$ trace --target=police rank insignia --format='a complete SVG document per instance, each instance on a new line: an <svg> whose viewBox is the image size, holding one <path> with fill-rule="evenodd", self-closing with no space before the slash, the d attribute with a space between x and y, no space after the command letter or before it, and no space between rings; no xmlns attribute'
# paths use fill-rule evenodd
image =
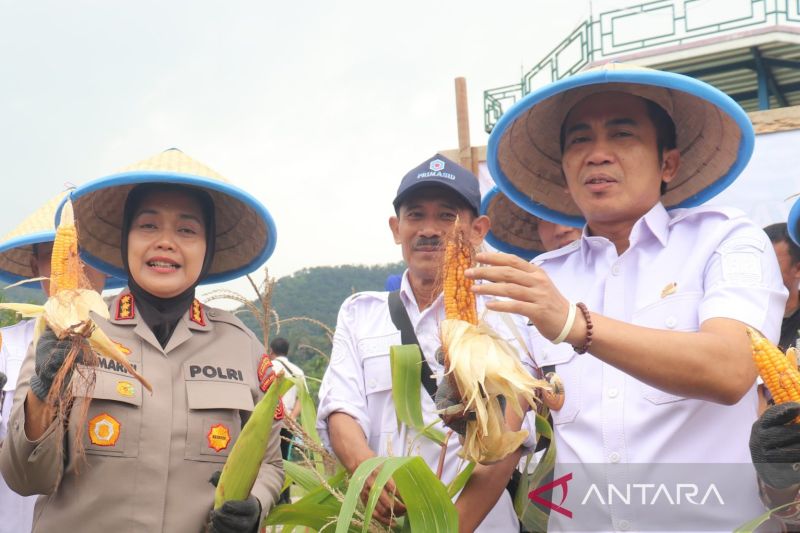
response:
<svg viewBox="0 0 800 533"><path fill-rule="evenodd" d="M120 432L120 423L113 417L105 412L89 420L88 427L89 437L92 444L99 446L114 446L119 438Z"/></svg>
<svg viewBox="0 0 800 533"><path fill-rule="evenodd" d="M189 317L191 321L201 326L205 326L206 324L204 315L201 303L196 299L194 299L191 306L190 313Z"/></svg>
<svg viewBox="0 0 800 533"><path fill-rule="evenodd" d="M285 412L284 403L283 405L282 399L279 399L278 404L276 408L274 416L274 420L281 420L284 418Z"/></svg>
<svg viewBox="0 0 800 533"><path fill-rule="evenodd" d="M271 371L273 365L272 361L267 354L264 354L258 366L257 375L260 385L261 392L266 392L271 384L276 378L274 371Z"/></svg>
<svg viewBox="0 0 800 533"><path fill-rule="evenodd" d="M208 442L208 446L218 452L227 448L231 440L230 432L226 426L222 424L216 424L211 426L207 436Z"/></svg>
<svg viewBox="0 0 800 533"><path fill-rule="evenodd" d="M116 320L126 320L133 319L135 315L134 298L132 294L128 293L123 295L119 298L116 313Z"/></svg>

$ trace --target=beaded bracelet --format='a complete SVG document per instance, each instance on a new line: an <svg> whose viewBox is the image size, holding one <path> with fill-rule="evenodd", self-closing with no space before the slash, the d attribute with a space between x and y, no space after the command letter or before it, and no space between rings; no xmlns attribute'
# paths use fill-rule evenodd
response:
<svg viewBox="0 0 800 533"><path fill-rule="evenodd" d="M586 305L582 302L578 302L576 306L583 314L586 324L586 337L583 345L575 349L575 353L582 354L587 352L592 343L593 330L593 326L590 313Z"/></svg>

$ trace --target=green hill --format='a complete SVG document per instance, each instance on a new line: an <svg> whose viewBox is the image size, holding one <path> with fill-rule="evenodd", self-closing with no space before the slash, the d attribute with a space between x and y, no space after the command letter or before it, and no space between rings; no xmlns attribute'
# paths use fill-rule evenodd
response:
<svg viewBox="0 0 800 533"><path fill-rule="evenodd" d="M272 306L279 318L277 335L287 338L290 343L290 359L301 367L306 373L310 390L315 396L319 386L318 381L324 373L332 346L325 328L315 322L325 325L332 331L335 327L339 308L344 300L353 293L370 290L383 290L388 275L402 273L405 267L401 262L383 265L367 266L347 265L307 268L277 280L273 289ZM263 330L253 315L240 307L238 315L261 339ZM270 339L276 335L276 327L270 333Z"/></svg>

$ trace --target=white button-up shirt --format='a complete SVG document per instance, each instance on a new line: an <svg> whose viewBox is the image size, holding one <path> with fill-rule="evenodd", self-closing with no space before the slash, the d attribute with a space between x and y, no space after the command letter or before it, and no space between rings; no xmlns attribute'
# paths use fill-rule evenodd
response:
<svg viewBox="0 0 800 533"><path fill-rule="evenodd" d="M320 390L317 426L321 439L330 448L327 420L332 413L343 412L356 419L367 437L369 447L379 456L399 456L420 455L435 472L442 447L398 422L392 395L392 378L389 359L389 346L402 344L400 333L393 324L389 313L387 292L362 292L352 296L343 303L339 313L330 364L324 376ZM405 272L401 283L400 296L428 364L440 382L443 366L435 360L435 354L440 345L439 324L444 318L444 308L441 294L428 308L420 312ZM477 530L484 532L518 531L518 523L509 494L504 490L498 502ZM455 433L449 440L441 481L447 485L467 463L457 455L461 448ZM421 386L421 399L424 422L444 433L448 431L436 413L436 407L425 389ZM519 343L500 318L500 314L489 311L482 317L519 350ZM516 338L525 338L525 320L509 314L517 330ZM484 309L479 298L479 314ZM521 353L527 353L527 347Z"/></svg>
<svg viewBox="0 0 800 533"><path fill-rule="evenodd" d="M2 336L2 346L0 350L0 370L6 374L8 379L0 395L2 399L2 407L0 411L0 443L5 439L7 432L7 422L9 418L13 401L15 389L21 366L33 337L35 320L28 320L0 329ZM21 496L9 488L0 476L0 533L17 533L31 530L36 496Z"/></svg>
<svg viewBox="0 0 800 533"><path fill-rule="evenodd" d="M697 332L704 321L716 317L735 319L756 328L773 341L778 339L786 294L772 246L763 231L736 210L706 207L668 211L659 203L633 226L628 249L619 256L613 243L602 237L586 235L564 248L535 258L567 300L585 302L591 312L644 327L689 332ZM578 355L567 342L555 346L530 327L534 356L539 367L553 365L565 384L566 401L562 409L553 412L557 450L556 479L574 469L576 463L591 463L605 474L605 481L618 487L637 481L627 478L629 471L614 464L649 463L738 463L736 489L744 504L726 508L726 516L714 525L729 531L762 513L752 466L748 446L750 428L758 413L755 386L733 407L677 396L648 385L588 354ZM588 530L653 530L646 516L635 515L617 499ZM551 512L551 530L575 530L581 509L573 509L573 520L557 512ZM674 507L675 517L687 511L687 507ZM584 494L573 494L580 503Z"/></svg>

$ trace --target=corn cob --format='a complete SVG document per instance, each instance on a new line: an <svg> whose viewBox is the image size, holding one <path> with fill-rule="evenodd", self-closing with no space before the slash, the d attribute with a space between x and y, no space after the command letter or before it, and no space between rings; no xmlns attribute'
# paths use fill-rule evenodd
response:
<svg viewBox="0 0 800 533"><path fill-rule="evenodd" d="M800 373L796 365L792 363L791 355L783 354L780 349L753 329L748 328L747 332L750 338L753 357L760 375L773 397L776 404L791 402L800 402ZM800 417L794 421L800 423Z"/></svg>
<svg viewBox="0 0 800 533"><path fill-rule="evenodd" d="M251 491L256 479L265 454L272 430L274 417L280 396L283 381L281 372L254 409L249 419L242 429L224 465L216 487L214 501L214 509L220 508L226 501L247 499Z"/></svg>
<svg viewBox="0 0 800 533"><path fill-rule="evenodd" d="M475 296L471 289L474 281L464 276L464 271L473 264L473 249L465 240L461 232L457 232L446 244L444 259L443 278L443 288L446 319L458 319L466 321L474 325L478 324Z"/></svg>
<svg viewBox="0 0 800 533"><path fill-rule="evenodd" d="M15 311L25 317L37 317L34 338L34 344L44 329L45 322L61 340L73 336L81 336L89 339L90 344L97 353L108 357L119 363L151 392L152 386L134 369L125 356L100 328L97 328L90 316L90 311L104 318L109 319L108 309L100 294L89 288L83 272L83 267L78 254L78 237L71 202L67 201L64 205L53 245L51 260L50 295L44 306L35 306L30 304L2 303L0 307ZM64 369L68 371L72 364L64 364ZM57 391L61 388L54 387L50 390Z"/></svg>
<svg viewBox="0 0 800 533"><path fill-rule="evenodd" d="M78 255L78 241L76 228L74 222L74 215L71 203L69 201L63 206L60 222L57 228L52 250L51 261L50 297L62 290L77 290L79 286L79 279L81 271Z"/></svg>
<svg viewBox="0 0 800 533"><path fill-rule="evenodd" d="M507 405L521 417L523 413L519 400L520 395L534 408L536 399L535 390L551 388L546 382L534 379L522 366L516 350L504 339L500 337L486 324L478 321L475 296L470 289L473 282L464 276L464 270L472 265L473 251L461 233L457 233L448 240L444 255L443 276L443 294L446 319L440 324L446 376L460 393L464 413L475 411L475 419L466 421L466 432L462 453L468 459L482 464L500 460L518 448L528 435L527 431L510 431L506 429L504 416L499 397L504 396Z"/></svg>

